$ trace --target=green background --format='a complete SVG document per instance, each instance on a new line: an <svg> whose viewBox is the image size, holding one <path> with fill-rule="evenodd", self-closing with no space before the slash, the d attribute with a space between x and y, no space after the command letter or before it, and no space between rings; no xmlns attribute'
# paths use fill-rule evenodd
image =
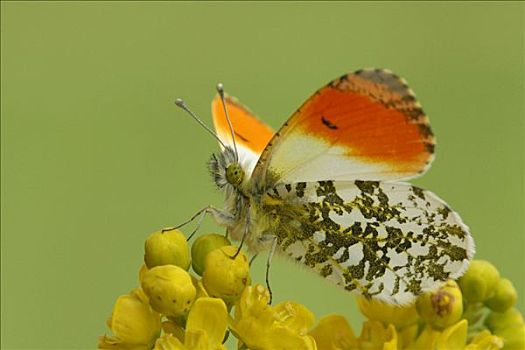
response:
<svg viewBox="0 0 525 350"><path fill-rule="evenodd" d="M210 104L216 83L222 81L229 90L276 129L315 90L338 75L364 67L386 67L406 78L428 113L438 140L437 157L431 170L416 183L437 193L459 212L470 227L477 244L477 258L489 259L515 284L521 296L519 307L525 312L523 167L524 163L524 5L520 3L147 3L1 2L2 228L1 255L2 348L94 348L117 296L136 286L145 237L152 231L182 222L205 204L221 205L221 196L214 187L204 165L217 143L172 103L175 97L180 96L209 123ZM271 279L276 301L291 299L307 304L318 316L333 312L343 313L358 327L360 320L352 295L283 259L274 259ZM256 262L254 281L263 283L264 257ZM221 231L208 219L203 231Z"/></svg>

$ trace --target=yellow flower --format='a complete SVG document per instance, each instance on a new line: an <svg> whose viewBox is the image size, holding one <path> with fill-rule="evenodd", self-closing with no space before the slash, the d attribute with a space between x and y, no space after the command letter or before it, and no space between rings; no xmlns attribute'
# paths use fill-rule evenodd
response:
<svg viewBox="0 0 525 350"><path fill-rule="evenodd" d="M154 350L222 350L226 348L222 345L228 323L228 314L225 303L221 299L205 297L196 300L190 311L186 325L183 341L171 333L167 333L157 340Z"/></svg>
<svg viewBox="0 0 525 350"><path fill-rule="evenodd" d="M397 350L398 344L398 336L395 327L391 324L384 326L380 321L368 321L364 322L360 337L358 339L359 349L374 350Z"/></svg>
<svg viewBox="0 0 525 350"><path fill-rule="evenodd" d="M318 325L309 333L315 340L318 349L329 350L344 350L358 347L357 346L357 339L352 329L345 318L339 315L329 315L321 318Z"/></svg>
<svg viewBox="0 0 525 350"><path fill-rule="evenodd" d="M111 317L108 320L108 326L115 336L103 336L99 338L98 349L132 349L136 350L143 349L151 349L155 341L160 334L161 323L159 314L151 309L149 302L147 297L141 289L135 289L128 295L120 296L115 303Z"/></svg>
<svg viewBox="0 0 525 350"><path fill-rule="evenodd" d="M404 306L389 304L373 299L368 299L364 297L357 297L357 302L360 310L369 320L378 321L385 325L392 324L398 329L401 329L409 325L416 323L418 315L416 311L415 304L412 304Z"/></svg>
<svg viewBox="0 0 525 350"><path fill-rule="evenodd" d="M466 346L465 350L495 350L502 349L504 344L502 339L500 337L492 335L488 330L484 330L477 335L471 342L470 344Z"/></svg>
<svg viewBox="0 0 525 350"><path fill-rule="evenodd" d="M422 349L449 350L495 350L503 348L503 340L499 337L493 335L487 330L481 332L474 337L470 344L466 344L467 338L468 322L464 319L448 327L441 332L432 328L431 326L427 325L419 336L415 343L407 349L419 350Z"/></svg>
<svg viewBox="0 0 525 350"><path fill-rule="evenodd" d="M307 334L314 321L314 316L305 306L292 302L284 302L272 307L268 305L269 297L269 291L261 285L246 287L235 307L235 315L233 319L230 318L230 328L233 334L246 346L251 350L266 349L272 350L287 349L317 349L314 339Z"/></svg>

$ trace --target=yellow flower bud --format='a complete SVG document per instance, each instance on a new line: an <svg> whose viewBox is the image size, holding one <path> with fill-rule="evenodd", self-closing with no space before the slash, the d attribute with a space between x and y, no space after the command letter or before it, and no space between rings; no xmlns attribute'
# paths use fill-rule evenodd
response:
<svg viewBox="0 0 525 350"><path fill-rule="evenodd" d="M237 301L244 289L250 283L249 266L248 259L241 250L234 260L232 258L237 252L238 248L234 246L226 246L214 250L207 254L205 261L204 270L202 278L203 284L210 296L220 298L229 303Z"/></svg>
<svg viewBox="0 0 525 350"><path fill-rule="evenodd" d="M491 296L494 291L494 289L500 278L498 270L490 262L482 260L473 260L471 263L469 268L465 274L460 278L459 283L465 299L470 302L480 302L485 300Z"/></svg>
<svg viewBox="0 0 525 350"><path fill-rule="evenodd" d="M415 304L405 306L401 306L389 304L373 299L368 299L364 297L358 297L357 302L360 310L369 320L382 322L386 327L389 323L400 329L416 322L418 316L415 308Z"/></svg>
<svg viewBox="0 0 525 350"><path fill-rule="evenodd" d="M149 270L145 264L142 264L142 265L139 271L139 284L142 284L142 281L144 277L148 270Z"/></svg>
<svg viewBox="0 0 525 350"><path fill-rule="evenodd" d="M500 312L504 312L514 305L517 299L517 292L510 280L504 278L499 280L495 288L494 293L489 299L485 300L484 304L489 308L494 311Z"/></svg>
<svg viewBox="0 0 525 350"><path fill-rule="evenodd" d="M231 245L231 242L224 235L214 234L209 234L200 237L196 239L191 248L192 266L194 271L201 277L204 270L205 259L208 253L218 248Z"/></svg>
<svg viewBox="0 0 525 350"><path fill-rule="evenodd" d="M503 329L511 327L515 325L522 325L524 322L523 318L520 312L515 308L509 308L506 312L502 313L496 312L490 312L485 319L484 323L493 333L499 329Z"/></svg>
<svg viewBox="0 0 525 350"><path fill-rule="evenodd" d="M173 265L178 266L188 271L190 260L189 248L184 235L178 230L168 230L166 231L157 231L148 236L145 242L145 251L144 260L148 268L152 268L156 266L167 265Z"/></svg>
<svg viewBox="0 0 525 350"><path fill-rule="evenodd" d="M503 338L504 346L503 350L521 350L525 349L525 324L517 324L497 330L493 333L497 336Z"/></svg>
<svg viewBox="0 0 525 350"><path fill-rule="evenodd" d="M187 314L196 296L196 290L188 273L180 267L172 265L164 265L162 266L157 266L149 270L144 276L142 283L142 287L149 298L152 308L158 312L170 317L176 318Z"/></svg>
<svg viewBox="0 0 525 350"><path fill-rule="evenodd" d="M420 316L423 320L434 328L439 329L443 329L459 321L463 312L463 304L461 291L455 281L449 280L435 292L424 293L417 298L416 305L417 310Z"/></svg>

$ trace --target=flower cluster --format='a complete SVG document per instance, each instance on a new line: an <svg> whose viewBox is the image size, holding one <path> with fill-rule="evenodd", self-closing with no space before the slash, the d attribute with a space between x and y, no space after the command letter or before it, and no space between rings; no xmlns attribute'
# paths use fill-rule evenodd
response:
<svg viewBox="0 0 525 350"><path fill-rule="evenodd" d="M178 230L167 229L150 234L145 243L144 264L139 273L140 287L118 298L107 323L113 335L99 337L98 349L167 350L206 350L225 349L224 343L229 335L238 339L238 349L287 349L370 350L463 349L468 350L525 349L525 325L522 316L515 307L517 294L510 280L500 277L498 270L488 262L480 260L473 261L468 271L458 282L450 280L434 292L421 295L413 305L401 307L359 297L357 303L360 310L367 318L358 337L344 317L337 315L325 315L316 324L314 314L306 307L290 300L271 306L269 291L260 284L251 285L250 268L246 255L222 235L212 234L201 236L189 248L185 236Z"/></svg>

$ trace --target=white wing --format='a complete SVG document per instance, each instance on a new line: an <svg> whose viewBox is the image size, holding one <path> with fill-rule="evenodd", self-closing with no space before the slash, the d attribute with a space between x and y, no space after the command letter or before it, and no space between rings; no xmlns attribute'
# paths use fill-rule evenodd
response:
<svg viewBox="0 0 525 350"><path fill-rule="evenodd" d="M408 304L419 294L437 288L444 280L457 278L464 273L474 253L474 244L467 227L456 212L452 211L442 200L432 193L406 183L395 183L368 181L336 182L321 181L278 185L267 192L268 199L263 211L275 214L273 231L278 238L278 246L281 252L306 265L327 279L349 290L390 303Z"/></svg>

